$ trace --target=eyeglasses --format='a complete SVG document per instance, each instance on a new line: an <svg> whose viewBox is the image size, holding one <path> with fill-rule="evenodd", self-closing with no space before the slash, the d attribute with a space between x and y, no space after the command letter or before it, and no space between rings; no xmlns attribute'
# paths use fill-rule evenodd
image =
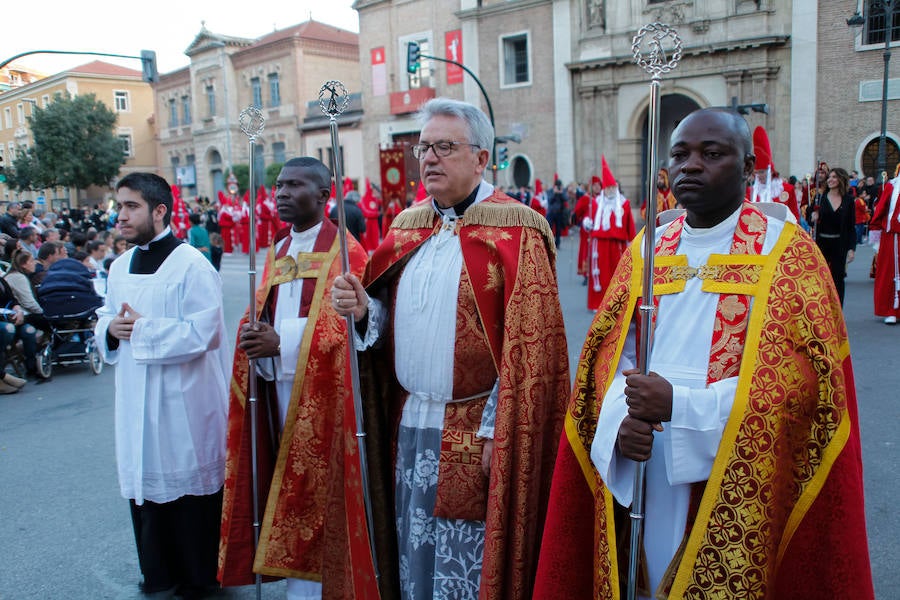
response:
<svg viewBox="0 0 900 600"><path fill-rule="evenodd" d="M478 145L469 143L452 141L439 141L431 144L423 143L415 144L411 146L412 153L415 158L420 160L425 157L430 148L436 156L441 158L449 156L452 154L456 146L468 145L474 148L481 148Z"/></svg>

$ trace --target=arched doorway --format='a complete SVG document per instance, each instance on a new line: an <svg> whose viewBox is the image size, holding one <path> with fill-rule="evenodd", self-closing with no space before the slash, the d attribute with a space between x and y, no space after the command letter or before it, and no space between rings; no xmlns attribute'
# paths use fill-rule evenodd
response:
<svg viewBox="0 0 900 600"><path fill-rule="evenodd" d="M523 155L516 155L511 162L511 174L512 182L516 189L530 185L532 178L532 169L528 160Z"/></svg>
<svg viewBox="0 0 900 600"><path fill-rule="evenodd" d="M862 152L861 161L862 172L867 176L875 176L876 182L881 183L881 175L879 167L878 154L878 149L880 136L876 136L866 144ZM885 141L886 170L889 179L894 177L894 170L900 161L900 148L898 148L897 142L889 136L886 136Z"/></svg>
<svg viewBox="0 0 900 600"><path fill-rule="evenodd" d="M695 110L702 108L695 100L683 94L669 94L661 97L660 104L659 136L657 151L658 163L660 167L668 166L669 142L672 133L682 119ZM638 198L642 203L647 189L648 153L648 114L645 106L641 130L641 189L635 193L629 190L632 198ZM655 181L656 174L651 175Z"/></svg>

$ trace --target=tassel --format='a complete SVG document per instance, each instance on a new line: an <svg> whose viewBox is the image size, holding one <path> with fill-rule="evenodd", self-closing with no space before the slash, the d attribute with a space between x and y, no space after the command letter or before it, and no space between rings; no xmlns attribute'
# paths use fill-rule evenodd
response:
<svg viewBox="0 0 900 600"><path fill-rule="evenodd" d="M425 202L421 204L413 206L404 210L395 218L391 224L391 229L416 229L429 228L433 226L436 215L434 210L430 202Z"/></svg>
<svg viewBox="0 0 900 600"><path fill-rule="evenodd" d="M489 198L468 208L464 214L463 221L464 225L478 225L502 227L527 227L539 230L553 255L556 253L554 238L548 222L545 218L535 211L517 201L503 202L496 202ZM420 229L433 227L436 215L430 202L425 202L415 205L401 212L394 220L391 225L391 229Z"/></svg>

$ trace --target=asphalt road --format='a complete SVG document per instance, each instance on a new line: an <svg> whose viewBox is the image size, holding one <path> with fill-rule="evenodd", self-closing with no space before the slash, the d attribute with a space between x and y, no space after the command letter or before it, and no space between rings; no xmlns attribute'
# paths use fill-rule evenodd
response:
<svg viewBox="0 0 900 600"><path fill-rule="evenodd" d="M96 377L86 365L55 369L52 380L41 385L28 384L19 394L0 396L0 600L39 599L105 599L128 600L141 598L136 584L140 579L127 502L119 496L115 465L113 433L114 368L108 366ZM871 281L867 276L872 250L862 246L848 276L845 315L850 333L862 431L869 541L877 598L900 598L900 551L896 541L900 535L900 517L895 509L900 453L894 428L900 423L898 349L900 345L900 326L889 328L871 315ZM576 235L564 239L557 262L573 372L592 315L586 310L586 291L575 271ZM246 256L224 257L223 271L226 318L232 334L249 298ZM263 585L264 599L284 598L283 583ZM255 598L253 586L222 592L222 598Z"/></svg>

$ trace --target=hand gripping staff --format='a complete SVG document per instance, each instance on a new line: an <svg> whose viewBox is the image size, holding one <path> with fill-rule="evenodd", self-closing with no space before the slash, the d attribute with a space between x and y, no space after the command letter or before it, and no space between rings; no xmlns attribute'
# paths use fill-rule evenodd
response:
<svg viewBox="0 0 900 600"><path fill-rule="evenodd" d="M240 130L248 137L250 162L249 179L249 265L248 269L249 287L249 323L251 327L257 323L256 290L256 241L255 208L254 156L256 139L264 131L265 121L260 110L251 105L239 113ZM258 407L256 371L256 360L250 358L248 400L250 413L251 443L252 508L254 553L257 552L261 526L258 492L258 466L257 449L258 427ZM255 588L257 600L261 599L262 576L258 572L255 576Z"/></svg>
<svg viewBox="0 0 900 600"><path fill-rule="evenodd" d="M331 137L339 238L342 274L350 274L350 266L347 236L342 167L338 130L337 117L345 111L349 104L349 95L343 83L334 79L324 83L319 92L319 103L324 114L328 116ZM380 577L377 565L374 541L374 528L372 502L370 493L368 465L366 447L366 437L360 388L359 369L353 334L355 326L353 315L348 313L346 319L356 433L360 466L360 476L371 561L376 582ZM349 532L352 539L356 532ZM351 539L351 554L353 542Z"/></svg>
<svg viewBox="0 0 900 600"><path fill-rule="evenodd" d="M642 300L639 308L642 321L641 336L639 342L638 366L642 375L649 374L649 365L654 307L653 289L655 230L657 203L650 200L656 197L655 187L658 170L658 144L660 112L659 100L660 76L675 69L683 54L682 41L675 30L662 23L652 23L641 28L633 39L632 50L635 63L651 75L648 123L648 152L647 161L648 171L645 175L647 205L643 241L644 261L642 275ZM635 600L638 565L641 547L643 528L646 461L641 461L636 466L633 488L633 499L630 513L631 525L627 596L627 600Z"/></svg>

